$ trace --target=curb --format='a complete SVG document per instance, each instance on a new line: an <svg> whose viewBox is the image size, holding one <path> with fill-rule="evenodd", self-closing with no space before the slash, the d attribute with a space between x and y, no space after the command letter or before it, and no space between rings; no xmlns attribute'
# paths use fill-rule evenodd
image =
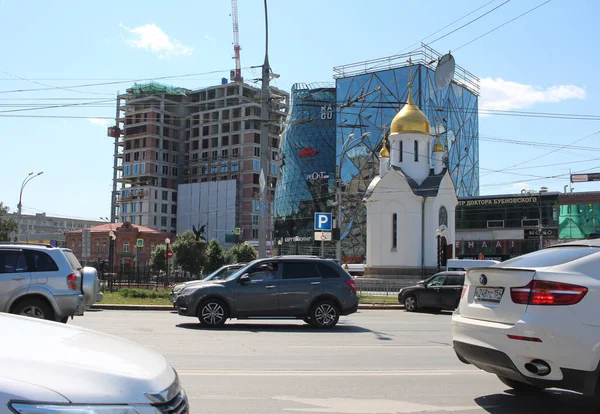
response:
<svg viewBox="0 0 600 414"><path fill-rule="evenodd" d="M94 304L91 308L91 310L124 310L147 311L170 311L177 312L174 307L167 305L137 305L115 304ZM405 308L401 305L380 305L362 304L357 308L360 310L400 310Z"/></svg>

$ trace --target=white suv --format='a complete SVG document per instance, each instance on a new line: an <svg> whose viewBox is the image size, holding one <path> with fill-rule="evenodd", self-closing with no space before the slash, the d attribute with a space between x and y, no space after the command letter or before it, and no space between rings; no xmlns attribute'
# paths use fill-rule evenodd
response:
<svg viewBox="0 0 600 414"><path fill-rule="evenodd" d="M553 387L561 388L599 396L600 352L600 240L585 240L556 246L521 256L490 267L468 269L460 303L452 318L453 341L455 352L460 360L497 375L502 382L518 391L535 391Z"/></svg>
<svg viewBox="0 0 600 414"><path fill-rule="evenodd" d="M83 268L71 250L59 248L41 244L10 244L0 243L0 312L7 312L45 319L66 322L69 316L82 315L86 309L102 298L96 270L90 267Z"/></svg>
<svg viewBox="0 0 600 414"><path fill-rule="evenodd" d="M179 382L177 374L162 356L130 341L84 329L20 316L0 314L0 325L3 331L0 349L0 413L35 414L65 413L90 414L149 414L172 413L185 414L189 413L188 400Z"/></svg>

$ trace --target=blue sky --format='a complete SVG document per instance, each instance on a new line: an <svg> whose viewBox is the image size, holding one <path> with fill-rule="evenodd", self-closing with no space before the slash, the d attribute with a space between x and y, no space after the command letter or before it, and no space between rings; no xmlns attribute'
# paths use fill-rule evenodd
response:
<svg viewBox="0 0 600 414"><path fill-rule="evenodd" d="M16 211L21 182L29 171L45 171L27 186L23 198L24 212L98 219L109 215L113 146L105 131L110 122L101 118L115 116L114 97L137 80L171 76L161 82L194 89L215 84L234 67L230 1L102 1L0 0L0 108L0 200ZM271 0L269 4L270 32L270 60L273 71L281 75L274 85L288 90L294 82L332 81L332 67L395 54L483 5L479 11L425 40L429 42L499 5L498 9L430 46L441 52L451 51L541 3L545 0L489 0L425 1ZM458 64L482 79L480 106L485 108L554 113L597 114L600 102L599 59L591 40L597 38L597 20L600 3L592 0L553 0L533 12L453 53ZM600 154L598 147L600 121L486 115L480 117L480 181L482 194L517 193L523 188L538 189L542 185L561 192L568 183L568 171L600 171ZM261 0L238 0L242 67L261 65L264 55L263 9ZM575 184L575 191L598 190L598 183ZM36 110L31 107L87 103L81 106ZM247 69L242 72L247 81L259 76L259 71ZM531 145L508 143L507 139L543 144ZM84 87L79 85L108 82L112 84ZM572 144L579 149L555 147ZM30 117L43 115L57 118Z"/></svg>

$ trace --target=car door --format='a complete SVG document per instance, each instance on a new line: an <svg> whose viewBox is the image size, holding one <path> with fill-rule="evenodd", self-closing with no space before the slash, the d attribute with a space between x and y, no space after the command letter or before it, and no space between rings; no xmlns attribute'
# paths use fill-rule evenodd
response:
<svg viewBox="0 0 600 414"><path fill-rule="evenodd" d="M279 306L282 315L288 315L292 316L299 315L304 315L308 313L310 304L323 290L322 280L315 262L308 261L290 261L282 262L282 270L279 291Z"/></svg>
<svg viewBox="0 0 600 414"><path fill-rule="evenodd" d="M456 274L450 274L452 275L447 275L444 284L445 285L441 288L442 292L442 302L443 308L452 310L456 309L460 299L464 282L464 275Z"/></svg>
<svg viewBox="0 0 600 414"><path fill-rule="evenodd" d="M418 300L420 306L425 307L442 308L442 288L444 284L446 278L445 274L442 273L435 276L425 283L425 288L418 292L419 296Z"/></svg>
<svg viewBox="0 0 600 414"><path fill-rule="evenodd" d="M247 273L249 277L249 281L244 283L238 281L235 286L234 291L235 308L238 316L265 316L274 315L278 312L279 266L277 262L261 262L250 268Z"/></svg>
<svg viewBox="0 0 600 414"><path fill-rule="evenodd" d="M18 249L5 249L0 251L0 311L7 313L10 300L17 292L27 289L31 281L31 277L24 252Z"/></svg>

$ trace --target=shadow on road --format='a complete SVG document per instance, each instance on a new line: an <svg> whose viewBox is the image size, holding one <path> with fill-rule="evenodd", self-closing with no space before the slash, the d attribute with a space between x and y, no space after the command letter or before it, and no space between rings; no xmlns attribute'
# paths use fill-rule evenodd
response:
<svg viewBox="0 0 600 414"><path fill-rule="evenodd" d="M104 309L91 308L84 311L87 312L102 312L103 310Z"/></svg>
<svg viewBox="0 0 600 414"><path fill-rule="evenodd" d="M487 412L493 414L536 413L575 413L579 414L596 413L600 412L599 408L595 405L593 399L573 392L554 390L548 390L532 394L516 394L511 390L507 390L505 394L495 394L479 397L474 400L479 406Z"/></svg>
<svg viewBox="0 0 600 414"><path fill-rule="evenodd" d="M199 323L183 323L176 325L179 328L194 330L221 331L230 331L264 332L297 333L330 333L334 334L339 333L360 333L373 332L370 330L359 326L340 324L330 329L322 329L314 328L307 324L293 324L289 323L283 324L253 323L240 323L230 322L221 327L213 328L204 326Z"/></svg>

